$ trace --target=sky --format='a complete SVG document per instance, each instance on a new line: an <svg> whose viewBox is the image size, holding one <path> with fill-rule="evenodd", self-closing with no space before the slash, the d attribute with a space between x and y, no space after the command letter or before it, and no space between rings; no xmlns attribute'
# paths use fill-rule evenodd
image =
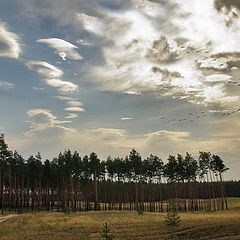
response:
<svg viewBox="0 0 240 240"><path fill-rule="evenodd" d="M35 155L39 150L44 158L51 159L66 149L79 151L82 156L93 151L102 159L106 159L109 155L113 157L125 157L133 147L145 158L151 153L160 156L165 163L169 155L190 153L197 158L199 151L208 151L221 157L230 169L224 179L239 179L240 159L240 26L240 0L55 0L0 0L0 132L3 132L10 149L15 149L26 158L31 154Z"/></svg>

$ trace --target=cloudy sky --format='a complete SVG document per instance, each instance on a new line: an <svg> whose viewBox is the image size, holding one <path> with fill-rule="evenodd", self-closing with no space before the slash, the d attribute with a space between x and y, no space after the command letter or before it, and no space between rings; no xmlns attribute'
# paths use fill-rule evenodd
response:
<svg viewBox="0 0 240 240"><path fill-rule="evenodd" d="M44 158L51 158L66 149L77 150L83 155L96 151L102 160L109 156L126 156L133 147L144 157L151 153L159 155L165 162L168 155L189 152L195 156L201 150L219 154L230 168L227 179L239 179L240 153L240 0L71 0L0 0L0 131L5 133L10 149L16 149L26 157L40 151Z"/></svg>

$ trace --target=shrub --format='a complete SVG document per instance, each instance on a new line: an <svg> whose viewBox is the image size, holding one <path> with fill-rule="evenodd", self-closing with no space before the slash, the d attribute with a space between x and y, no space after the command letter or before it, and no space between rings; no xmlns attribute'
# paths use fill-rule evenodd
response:
<svg viewBox="0 0 240 240"><path fill-rule="evenodd" d="M137 211L137 212L139 215L143 215L144 212L142 208L139 208Z"/></svg>
<svg viewBox="0 0 240 240"><path fill-rule="evenodd" d="M64 206L63 211L65 214L70 214L70 208L68 206Z"/></svg>
<svg viewBox="0 0 240 240"><path fill-rule="evenodd" d="M179 216L177 211L173 209L171 212L168 212L166 218L165 216L165 221L168 226L177 226L179 225L181 220L180 216Z"/></svg>
<svg viewBox="0 0 240 240"><path fill-rule="evenodd" d="M114 238L114 236L110 233L110 229L107 222L103 224L101 228L101 235L102 239L107 240L113 240Z"/></svg>

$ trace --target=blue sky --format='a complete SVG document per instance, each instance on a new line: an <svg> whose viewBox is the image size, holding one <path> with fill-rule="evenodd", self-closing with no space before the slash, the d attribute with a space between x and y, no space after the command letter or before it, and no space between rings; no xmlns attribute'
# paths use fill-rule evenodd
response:
<svg viewBox="0 0 240 240"><path fill-rule="evenodd" d="M239 179L240 131L239 115L240 77L240 53L239 49L240 35L240 5L238 0L150 0L86 0L15 0L7 1L3 0L0 4L0 104L1 113L0 129L5 135L11 149L16 149L26 157L40 151L44 158L50 159L66 149L77 150L83 155L95 150L102 160L109 156L126 156L133 147L145 157L151 153L159 155L165 162L169 154L184 154L188 151L196 157L201 150L220 155L231 169L226 175L226 179Z"/></svg>

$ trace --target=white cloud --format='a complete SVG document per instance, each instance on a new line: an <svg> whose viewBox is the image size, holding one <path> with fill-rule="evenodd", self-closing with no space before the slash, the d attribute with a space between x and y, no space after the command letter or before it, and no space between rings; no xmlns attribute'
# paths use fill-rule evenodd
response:
<svg viewBox="0 0 240 240"><path fill-rule="evenodd" d="M0 57L3 57L14 58L18 59L21 52L21 50L19 42L19 38L16 34L11 32L7 29L6 24L0 21Z"/></svg>
<svg viewBox="0 0 240 240"><path fill-rule="evenodd" d="M100 18L88 15L84 13L77 13L76 15L78 20L83 24L84 29L92 33L99 35L104 35L105 29L104 23L103 22Z"/></svg>
<svg viewBox="0 0 240 240"><path fill-rule="evenodd" d="M48 44L48 45L56 50L61 58L64 60L69 59L77 60L81 60L82 58L78 52L76 50L78 47L62 39L56 38L50 38L48 39L41 39L37 40L37 42L42 43Z"/></svg>
<svg viewBox="0 0 240 240"><path fill-rule="evenodd" d="M76 99L71 97L63 96L54 96L54 98L65 101L75 101Z"/></svg>
<svg viewBox="0 0 240 240"><path fill-rule="evenodd" d="M77 40L77 43L84 46L91 46L91 44L86 41L82 39L78 39L80 40Z"/></svg>
<svg viewBox="0 0 240 240"><path fill-rule="evenodd" d="M63 75L63 71L52 65L46 62L42 61L28 61L27 63L26 61L26 66L31 70L36 72L41 75L47 78L58 78L62 76Z"/></svg>
<svg viewBox="0 0 240 240"><path fill-rule="evenodd" d="M125 93L131 95L141 95L141 92L127 91L123 93Z"/></svg>
<svg viewBox="0 0 240 240"><path fill-rule="evenodd" d="M133 120L133 118L126 117L124 117L122 118L120 119L124 121L127 120Z"/></svg>
<svg viewBox="0 0 240 240"><path fill-rule="evenodd" d="M89 68L90 77L99 83L100 89L124 93L142 93L150 91L154 92L157 97L168 96L179 99L185 99L194 104L201 104L207 106L212 105L213 101L217 105L225 106L224 101L228 102L228 106L235 103L238 97L227 91L227 86L217 87L213 88L208 85L214 82L221 82L226 83L227 77L224 77L220 72L235 70L237 75L237 70L240 66L237 54L233 55L233 51L238 51L239 44L237 40L240 38L240 30L236 31L229 31L222 23L222 18L214 9L213 5L210 1L205 0L203 5L200 1L193 1L189 0L183 1L171 1L177 8L174 13L169 5L145 0L131 0L132 4L135 9L128 9L123 11L115 12L104 10L104 17L101 18L101 27L104 31L101 37L106 41L102 48L104 63ZM96 28L98 28L94 20L91 18L87 20L94 22L94 27L88 30L91 32L97 32ZM165 16L166 20L162 29L157 21ZM217 56L220 51L232 53L227 56ZM202 20L204 18L209 23L207 29ZM206 92L212 92L212 97L207 96ZM167 18L170 13L173 14L171 18ZM151 15L150 9L156 12ZM153 71L153 69L161 69L161 71ZM230 71L229 78L233 78ZM219 35L225 36L219 39ZM211 91L217 90L215 94ZM206 77L208 74L213 76Z"/></svg>
<svg viewBox="0 0 240 240"><path fill-rule="evenodd" d="M67 105L73 107L78 107L83 106L83 103L79 101L69 101L68 100Z"/></svg>
<svg viewBox="0 0 240 240"><path fill-rule="evenodd" d="M75 129L69 128L62 125L60 124L69 123L72 121L59 121L56 116L52 114L52 112L48 109L30 109L27 113L28 117L29 115L29 119L30 120L26 121L30 123L30 130L25 133L25 135L30 136L44 132L52 131L56 134L63 134L72 133L76 130Z"/></svg>
<svg viewBox="0 0 240 240"><path fill-rule="evenodd" d="M161 130L150 134L135 134L129 133L125 130L101 128L82 130L69 136L64 136L61 147L59 141L55 141L60 150L70 147L79 147L79 141L83 144L81 148L88 153L93 149L103 156L125 154L128 148L135 147L144 154L150 152L167 154L179 152L205 150L214 151L225 151L227 155L234 152L236 162L239 155L239 135L226 139L221 136L217 136L213 139L199 139L204 135L210 135L216 126L216 133L222 133L223 125L228 126L238 133L239 126L231 125L231 118L238 120L238 114L222 117L221 111L229 112L239 108L239 89L238 84L225 83L229 75L233 81L238 81L240 64L239 57L228 57L214 56L214 54L239 51L239 26L233 31L234 26L225 28L225 18L218 14L213 8L213 1L205 0L155 0L107 1L116 6L115 10L104 10L99 7L100 1L87 1L81 0L72 2L55 0L42 0L40 4L35 0L22 0L21 3L27 10L26 16L35 15L42 18L46 16L53 20L57 27L66 29L75 36L82 36L82 27L91 34L86 34L86 40L78 41L80 45L88 45L88 41L95 44L97 51L87 57L84 72L94 73L87 79L92 79L100 89L135 95L142 93L139 97L133 96L134 100L159 97L159 112L161 109L161 117L165 110L161 103L167 99L169 108L168 114L178 114L178 109L183 115L187 109L195 107L185 102L187 100L194 104L204 104L220 115L215 116L209 114L206 118L207 125L203 119L193 124L194 132L192 137L190 132L174 132ZM170 97L184 99L176 104L181 104L182 111L173 105L173 101L169 100ZM215 126L210 124L218 118L228 119L224 124ZM153 69L167 70L172 73L177 71L181 77L176 77L163 71L153 71ZM58 96L60 101L78 101L78 99ZM168 129L182 127L177 124L167 124ZM65 52L57 51L63 58L68 56ZM168 6L173 3L177 7L173 9ZM68 116L75 116L70 110ZM118 7L128 2L122 9ZM205 106L195 106L197 110ZM151 57L146 57L149 53L153 53ZM59 80L63 77L52 77ZM168 98L160 99L167 94ZM85 14L77 14L77 12L85 12ZM237 24L239 25L239 19L235 19ZM85 48L92 53L92 49ZM152 110L156 109L154 103ZM200 127L203 131L199 134ZM187 129L192 128L188 124Z"/></svg>
<svg viewBox="0 0 240 240"><path fill-rule="evenodd" d="M227 68L227 64L225 59L218 58L218 59L212 57L210 58L199 59L197 62L198 65L199 63L199 67L202 68L212 68L218 70L223 70Z"/></svg>
<svg viewBox="0 0 240 240"><path fill-rule="evenodd" d="M151 70L156 66L161 68L160 62L169 61L177 56L175 48L176 43L169 39L165 36L161 36L161 32L155 28L151 18L146 17L141 11L133 10L129 10L119 13L108 13L106 19L112 19L105 22L106 31L104 36L106 40L111 39L112 44L102 48L105 60L105 64L94 67L90 69L93 79L99 79L100 85L103 90L107 90L133 94L138 94L145 91L156 90L159 86L164 84L163 74L156 74ZM151 4L146 1L143 2L150 6Z"/></svg>
<svg viewBox="0 0 240 240"><path fill-rule="evenodd" d="M14 84L6 81L0 81L0 88L7 89L7 90L10 89L14 88L16 86Z"/></svg>
<svg viewBox="0 0 240 240"><path fill-rule="evenodd" d="M193 45L200 48L205 43L210 42L212 47L212 52L217 53L215 52L237 51L239 50L238 43L238 39L240 31L239 29L235 31L229 31L223 23L225 21L223 16L219 15L215 9L212 1L205 0L201 1L195 0L196 1L188 0L176 0L176 4L177 2L181 8L182 13L187 13L190 15L186 18L182 18L182 20L178 18L174 19L174 23L180 27L181 27L181 36L184 37L186 36L195 44ZM207 28L202 20L203 20L208 23ZM223 36L225 37L218 37Z"/></svg>
<svg viewBox="0 0 240 240"><path fill-rule="evenodd" d="M205 99L204 101L207 103L215 102L219 103L218 102L222 105L227 104L234 102L238 102L239 101L239 97L237 96L228 96L224 93L223 89L224 85L222 84L217 84L219 85L210 86L205 88L203 92L203 97L204 95Z"/></svg>
<svg viewBox="0 0 240 240"><path fill-rule="evenodd" d="M67 111L76 112L85 112L85 109L80 107L68 107L64 109Z"/></svg>
<svg viewBox="0 0 240 240"><path fill-rule="evenodd" d="M65 118L69 119L73 119L78 117L78 115L76 114L70 113L72 114L68 114Z"/></svg>
<svg viewBox="0 0 240 240"><path fill-rule="evenodd" d="M231 76L223 74L212 74L214 75L210 75L206 77L206 82L224 82L231 79Z"/></svg>
<svg viewBox="0 0 240 240"><path fill-rule="evenodd" d="M44 88L36 87L32 87L33 90L40 91L44 90Z"/></svg>
<svg viewBox="0 0 240 240"><path fill-rule="evenodd" d="M63 73L64 72L60 69L46 62L40 61L28 61L27 63L26 61L26 66L31 70L36 71L36 72L46 78L44 80L46 84L52 87L58 88L59 91L64 93L73 92L77 90L78 88L78 86L72 82L64 81L58 78L62 77Z"/></svg>
<svg viewBox="0 0 240 240"><path fill-rule="evenodd" d="M131 2L136 9L148 15L148 16L155 17L159 17L159 15L163 17L166 17L166 12L164 8L158 3L153 2L145 0L131 0Z"/></svg>
<svg viewBox="0 0 240 240"><path fill-rule="evenodd" d="M82 27L87 31L96 35L90 37L103 55L103 59L92 64L86 70L89 74L88 78L97 83L101 90L105 90L126 93L141 93L152 91L159 98L166 95L174 98L185 99L192 103L208 105L211 101L207 98L204 89L215 80L206 77L206 75L214 75L225 70L237 69L237 63L233 63L230 69L228 67L230 59L212 56L217 53L238 51L239 45L240 29L233 30L225 27L225 18L215 10L213 2L206 0L178 0L166 1L130 0L127 4L115 11L110 10L100 6L98 2L89 3L81 2L81 9L76 5L69 6L68 4L62 3L57 6L57 2L45 3L49 8L47 13L43 7L33 3L28 5L39 7L33 11L37 16L48 15L54 19L58 19L60 26L67 26L71 23L81 31ZM70 49L76 50L76 46L61 39L51 39L39 39L58 50L66 46ZM151 70L155 67L165 69L171 72L178 72L181 77L167 76L163 73L155 73ZM225 86L216 91L220 92L230 104L231 99L236 99ZM79 39L78 44L88 45L87 40ZM63 57L67 57L67 52L57 50ZM69 13L62 17L66 8ZM88 9L93 4L96 8ZM208 22L208 28L203 22ZM216 101L221 104L220 98ZM204 70L212 72L205 73Z"/></svg>
<svg viewBox="0 0 240 240"><path fill-rule="evenodd" d="M165 141L167 139L174 141L178 141L180 140L182 141L187 138L190 137L190 133L188 132L182 132L162 130L154 132L153 132L146 135L148 140L146 141L149 141L149 139L156 138L156 137L163 140L160 141Z"/></svg>
<svg viewBox="0 0 240 240"><path fill-rule="evenodd" d="M128 137L128 133L125 129L107 128L102 127L104 128L99 128L87 129L85 134L89 136L89 138L93 140L94 144L94 146L97 142L101 143L105 142L105 145L108 145L108 147L104 147L103 144L101 144L104 150L105 149L111 147L115 148L118 146L119 151L122 146L128 146L129 141Z"/></svg>
<svg viewBox="0 0 240 240"><path fill-rule="evenodd" d="M79 87L75 84L67 81L65 81L58 79L47 79L45 80L48 85L59 89L59 91L64 93L73 92L77 90L78 88Z"/></svg>

